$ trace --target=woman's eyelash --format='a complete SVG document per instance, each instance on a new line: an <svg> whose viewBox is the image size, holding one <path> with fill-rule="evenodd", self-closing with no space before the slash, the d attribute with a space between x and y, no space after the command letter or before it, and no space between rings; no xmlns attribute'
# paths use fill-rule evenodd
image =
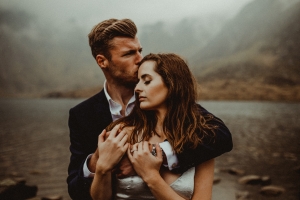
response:
<svg viewBox="0 0 300 200"><path fill-rule="evenodd" d="M146 84L146 85L150 83L150 79L149 81L145 81L144 84Z"/></svg>

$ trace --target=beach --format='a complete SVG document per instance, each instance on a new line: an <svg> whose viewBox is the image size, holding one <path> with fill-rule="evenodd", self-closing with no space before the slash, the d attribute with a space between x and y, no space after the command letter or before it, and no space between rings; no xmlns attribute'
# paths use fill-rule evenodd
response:
<svg viewBox="0 0 300 200"><path fill-rule="evenodd" d="M216 158L215 177L220 179L213 187L213 200L235 200L237 194L248 194L246 199L261 200L266 199L300 200L300 174L298 168L300 164L300 103L241 101L199 101L205 108L223 120L232 133L234 146L232 151ZM64 200L68 200L66 177L70 154L69 149L68 110L84 99L1 99L0 116L0 178L24 177L27 185L36 185L38 189L37 198L55 195L61 196ZM261 184L252 185L239 183L238 179L247 175L268 176L272 185L279 186L286 189L281 195L271 197L260 194Z"/></svg>

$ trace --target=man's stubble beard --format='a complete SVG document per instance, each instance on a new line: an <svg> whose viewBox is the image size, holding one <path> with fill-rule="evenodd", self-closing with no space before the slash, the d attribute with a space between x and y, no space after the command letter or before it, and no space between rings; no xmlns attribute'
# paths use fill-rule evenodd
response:
<svg viewBox="0 0 300 200"><path fill-rule="evenodd" d="M117 84L123 87L134 89L138 81L136 77L136 80L132 79L134 80L125 80L121 78L116 80Z"/></svg>
<svg viewBox="0 0 300 200"><path fill-rule="evenodd" d="M123 87L129 88L133 90L138 82L138 77L137 79L138 74L137 71L133 74L132 75L125 72L119 71L117 71L113 69L110 73L111 73L111 77L113 78L115 83L120 86ZM119 73L116 73L117 72Z"/></svg>

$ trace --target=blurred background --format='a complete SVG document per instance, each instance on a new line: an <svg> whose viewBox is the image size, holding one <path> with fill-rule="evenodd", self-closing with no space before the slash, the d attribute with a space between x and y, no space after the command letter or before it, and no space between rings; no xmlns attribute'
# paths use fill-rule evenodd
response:
<svg viewBox="0 0 300 200"><path fill-rule="evenodd" d="M225 2L221 0L194 0L184 3L178 0L150 1L143 1L133 0L120 2L116 0L108 1L60 1L56 0L46 1L34 0L22 1L0 0L0 61L0 97L6 97L89 96L100 88L104 81L102 73L92 56L89 48L87 35L94 25L105 19L112 18L129 18L136 22L139 31L138 36L144 49L143 54L163 52L176 52L187 60L200 85L201 99L227 99L300 101L300 95L300 58L298 50L300 46L300 5L299 0L229 0Z"/></svg>
<svg viewBox="0 0 300 200"><path fill-rule="evenodd" d="M143 47L143 54L163 52L174 52L182 56L188 63L199 84L199 102L208 110L223 120L232 133L234 146L232 151L217 158L215 176L219 178L213 189L213 200L231 200L235 199L300 200L300 24L300 0L151 0L130 0L124 1L112 0L66 1L54 0L0 0L0 198L4 187L2 180L8 179L17 180L21 177L25 178L26 184L38 186L38 190L35 200L51 196L55 199L70 199L67 192L66 177L70 154L69 149L68 110L85 99L100 91L104 82L104 77L91 54L87 36L94 25L108 18L131 18L138 27L138 36ZM259 193L263 186L259 183L255 185L239 184L238 179L248 175L270 177L268 184L279 186L282 190L276 195L266 196Z"/></svg>

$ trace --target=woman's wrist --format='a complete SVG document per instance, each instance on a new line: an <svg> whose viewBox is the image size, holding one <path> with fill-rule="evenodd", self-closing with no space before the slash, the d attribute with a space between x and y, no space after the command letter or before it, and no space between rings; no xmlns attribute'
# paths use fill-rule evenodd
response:
<svg viewBox="0 0 300 200"><path fill-rule="evenodd" d="M151 172L153 173L148 173L144 176L142 178L144 181L148 186L149 187L155 184L161 177L159 173L160 172Z"/></svg>

